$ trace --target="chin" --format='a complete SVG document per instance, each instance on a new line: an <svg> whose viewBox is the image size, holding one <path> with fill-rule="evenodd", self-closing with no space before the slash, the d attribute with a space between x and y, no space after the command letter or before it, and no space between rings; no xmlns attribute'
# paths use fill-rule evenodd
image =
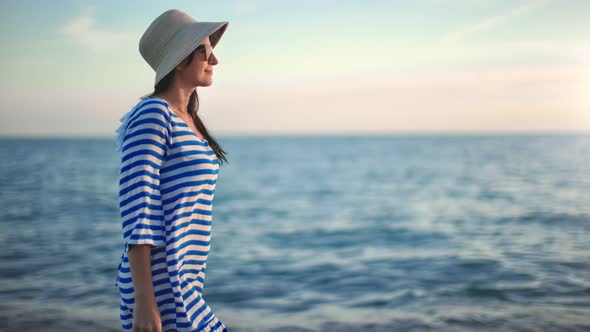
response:
<svg viewBox="0 0 590 332"><path fill-rule="evenodd" d="M213 81L212 79L206 79L208 80L199 81L197 84L197 86L206 86L204 87L212 85Z"/></svg>

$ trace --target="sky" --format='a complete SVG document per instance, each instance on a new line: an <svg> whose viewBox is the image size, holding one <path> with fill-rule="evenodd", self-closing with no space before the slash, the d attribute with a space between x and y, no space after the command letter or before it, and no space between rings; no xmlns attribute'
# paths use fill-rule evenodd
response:
<svg viewBox="0 0 590 332"><path fill-rule="evenodd" d="M114 137L120 118L144 95L152 91L155 74L139 54L138 43L143 32L158 15L171 8L180 9L200 21L229 21L229 27L214 50L218 61L211 86L197 88L201 102L199 113L213 135L243 135L294 134L298 135L432 133L588 132L590 126L590 0L453 0L375 1L282 0L268 1L21 1L0 1L0 70L0 136L81 136Z"/></svg>

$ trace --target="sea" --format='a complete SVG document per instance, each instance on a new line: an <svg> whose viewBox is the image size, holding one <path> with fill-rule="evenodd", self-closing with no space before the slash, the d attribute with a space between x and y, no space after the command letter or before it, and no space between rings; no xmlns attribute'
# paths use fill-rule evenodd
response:
<svg viewBox="0 0 590 332"><path fill-rule="evenodd" d="M590 331L590 133L491 133L485 134L425 134L321 136L217 136L230 161L220 167L213 206L213 233L203 297L230 331ZM123 243L117 196L120 158L112 138L45 138L4 137L0 139L0 331L120 331L118 291L114 284Z"/></svg>

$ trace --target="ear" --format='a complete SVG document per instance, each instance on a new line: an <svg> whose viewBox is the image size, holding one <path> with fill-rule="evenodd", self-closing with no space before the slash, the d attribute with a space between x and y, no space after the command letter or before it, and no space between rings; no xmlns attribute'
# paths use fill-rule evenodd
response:
<svg viewBox="0 0 590 332"><path fill-rule="evenodd" d="M181 71L186 65L187 59L183 59L176 67L175 70L177 71Z"/></svg>

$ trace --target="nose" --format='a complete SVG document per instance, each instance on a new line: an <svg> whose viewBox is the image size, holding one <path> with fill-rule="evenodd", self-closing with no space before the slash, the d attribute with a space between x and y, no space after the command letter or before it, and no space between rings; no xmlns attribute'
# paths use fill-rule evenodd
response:
<svg viewBox="0 0 590 332"><path fill-rule="evenodd" d="M211 57L210 55L208 63L212 65L217 65L219 62L215 55L213 54L215 53L211 53Z"/></svg>

